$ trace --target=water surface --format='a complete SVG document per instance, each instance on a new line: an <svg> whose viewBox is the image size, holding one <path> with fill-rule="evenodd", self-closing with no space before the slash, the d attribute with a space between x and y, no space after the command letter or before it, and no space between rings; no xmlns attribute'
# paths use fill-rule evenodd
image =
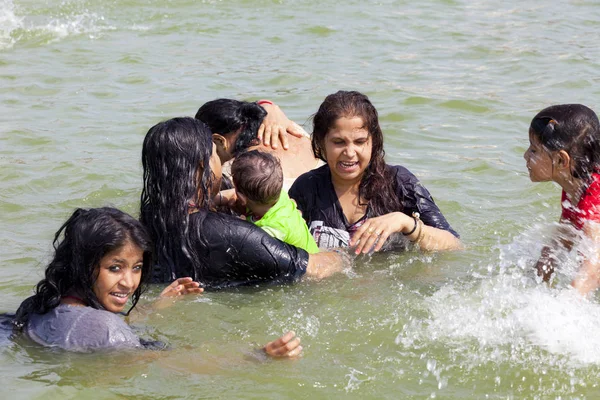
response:
<svg viewBox="0 0 600 400"><path fill-rule="evenodd" d="M343 88L367 92L380 113L388 162L408 166L428 188L468 248L464 252L444 254L384 254L358 260L351 272L320 282L206 294L200 298L180 301L168 310L134 322L144 337L168 341L173 349L162 353L90 355L69 354L43 349L20 339L0 341L0 384L16 398L333 398L598 398L600 367L600 307L597 299L582 301L569 290L569 278L575 268L575 255L566 255L559 282L551 288L537 284L530 269L559 214L559 188L551 183L530 184L522 159L530 119L539 109L554 103L580 102L598 110L600 4L590 1L399 1L274 1L0 0L0 301L3 311L14 311L40 277L49 258L51 236L75 207L116 206L136 215L141 184L140 145L149 126L173 116L193 116L200 105L213 98L272 99L297 121L305 124L326 95ZM303 338L305 357L295 361L266 361L254 348L291 328Z"/></svg>

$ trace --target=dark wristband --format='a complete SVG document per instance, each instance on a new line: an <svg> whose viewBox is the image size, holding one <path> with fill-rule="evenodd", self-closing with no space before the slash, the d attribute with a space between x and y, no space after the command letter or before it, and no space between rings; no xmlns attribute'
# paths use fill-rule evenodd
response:
<svg viewBox="0 0 600 400"><path fill-rule="evenodd" d="M414 226L412 230L408 233L403 233L404 236L409 236L415 232L417 228L420 215L418 212L414 212L413 211L412 216L414 220Z"/></svg>

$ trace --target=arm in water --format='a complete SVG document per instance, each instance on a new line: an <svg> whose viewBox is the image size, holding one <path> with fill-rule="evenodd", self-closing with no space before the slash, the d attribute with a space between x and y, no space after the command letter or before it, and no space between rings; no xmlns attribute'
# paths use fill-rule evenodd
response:
<svg viewBox="0 0 600 400"><path fill-rule="evenodd" d="M563 250L570 250L573 244L573 239L572 228L565 221L561 219L560 224L552 240L550 245L544 246L541 252L541 256L535 266L538 276L540 276L544 282L548 282L556 266L557 261L556 252Z"/></svg>
<svg viewBox="0 0 600 400"><path fill-rule="evenodd" d="M338 250L332 251L323 251L314 254L310 254L308 265L306 271L306 277L311 278L320 279L328 277L343 270L345 266L350 267L352 263L351 257L344 251Z"/></svg>

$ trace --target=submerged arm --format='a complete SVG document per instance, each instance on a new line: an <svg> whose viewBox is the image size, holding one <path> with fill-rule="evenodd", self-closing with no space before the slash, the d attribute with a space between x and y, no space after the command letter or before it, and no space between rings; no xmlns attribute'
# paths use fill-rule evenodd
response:
<svg viewBox="0 0 600 400"><path fill-rule="evenodd" d="M313 278L320 279L328 277L343 270L345 266L351 266L352 261L346 253L341 251L323 251L315 254L310 254L308 265L306 271L306 276L309 278Z"/></svg>
<svg viewBox="0 0 600 400"><path fill-rule="evenodd" d="M538 276L540 276L544 282L548 282L555 269L557 261L556 252L565 249L570 250L572 246L572 234L569 226L561 219L561 224L558 228L556 233L551 242L551 244L543 247L541 252L541 256L535 266Z"/></svg>

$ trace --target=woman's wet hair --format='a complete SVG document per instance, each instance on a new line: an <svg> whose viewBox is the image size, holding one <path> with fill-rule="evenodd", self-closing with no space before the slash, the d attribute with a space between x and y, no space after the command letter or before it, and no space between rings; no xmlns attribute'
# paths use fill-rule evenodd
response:
<svg viewBox="0 0 600 400"><path fill-rule="evenodd" d="M595 112L586 106L579 104L563 104L548 107L538 113L530 123L530 134L534 135L546 149L552 152L563 150L567 152L573 161L571 173L576 178L589 180L592 173L600 169L600 123Z"/></svg>
<svg viewBox="0 0 600 400"><path fill-rule="evenodd" d="M230 99L217 99L206 103L202 105L194 117L203 122L209 126L211 131L226 137L234 134L241 129L240 133L236 140L234 148L232 152L235 157L240 152L255 144L257 137L258 130L264 119L267 113L261 106L256 103L247 102Z"/></svg>
<svg viewBox="0 0 600 400"><path fill-rule="evenodd" d="M107 254L129 243L136 245L143 251L142 281L131 297L132 305L128 313L135 307L145 287L145 283L149 279L152 263L152 244L148 233L139 221L118 209L105 207L92 209L76 209L69 219L64 223L56 233L53 241L54 255L52 260L46 268L44 278L37 284L34 295L23 301L16 313L14 324L19 329L25 326L31 314L44 314L58 306L63 296L72 295L79 297L90 307L97 309L104 309L93 292L93 286L97 278L101 259Z"/></svg>
<svg viewBox="0 0 600 400"><path fill-rule="evenodd" d="M401 202L396 194L394 184L395 180L393 176L389 176L384 159L385 153L383 146L383 134L379 123L377 111L366 95L356 91L339 91L327 96L313 117L312 149L315 157L326 162L325 145L325 140L328 133L334 126L338 119L358 117L363 121L363 128L367 130L372 142L371 160L364 173L359 188L360 199L369 202L374 212L382 214L403 209Z"/></svg>
<svg viewBox="0 0 600 400"><path fill-rule="evenodd" d="M245 196L250 200L262 205L271 205L276 203L279 198L283 185L283 172L279 160L274 156L268 153L252 150L238 155L234 160L231 167L231 173L236 190Z"/></svg>
<svg viewBox="0 0 600 400"><path fill-rule="evenodd" d="M212 206L212 189L216 179L209 167L213 144L210 128L201 121L187 117L181 117L161 122L150 128L143 142L142 156L143 176L144 181L140 207L140 219L149 231L155 245L156 263L152 280L159 282L171 282L176 276L190 276L196 281L201 279L198 269L184 269L190 266L201 265L197 250L189 242L189 210L209 210ZM183 268L186 274L175 274Z"/></svg>

